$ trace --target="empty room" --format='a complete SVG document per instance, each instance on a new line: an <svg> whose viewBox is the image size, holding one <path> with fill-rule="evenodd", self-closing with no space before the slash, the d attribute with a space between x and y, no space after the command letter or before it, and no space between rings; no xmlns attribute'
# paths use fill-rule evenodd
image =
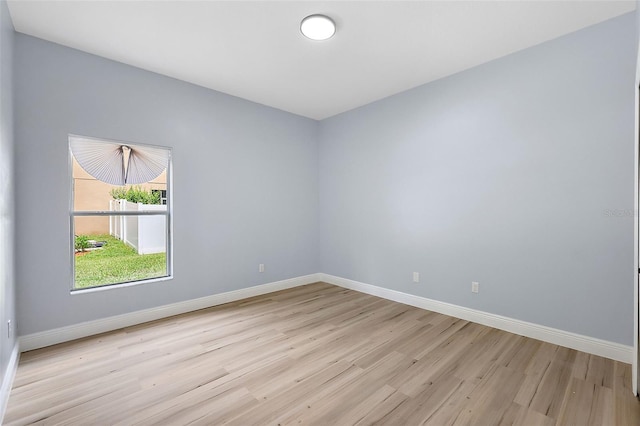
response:
<svg viewBox="0 0 640 426"><path fill-rule="evenodd" d="M69 1L0 0L0 423L8 425L371 425L640 425L639 375L638 150L640 10L636 1L236 1L145 0Z"/></svg>

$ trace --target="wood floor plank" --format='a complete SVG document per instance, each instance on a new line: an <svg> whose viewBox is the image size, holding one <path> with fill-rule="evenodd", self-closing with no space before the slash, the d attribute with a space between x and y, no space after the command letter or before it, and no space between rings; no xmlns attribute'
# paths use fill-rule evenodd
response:
<svg viewBox="0 0 640 426"><path fill-rule="evenodd" d="M614 407L613 409L615 418L610 424L619 425L625 425L640 424L640 405L637 398L628 392L631 387L631 369L629 365L618 362L614 362Z"/></svg>
<svg viewBox="0 0 640 426"><path fill-rule="evenodd" d="M428 385L414 398L407 400L392 412L388 413L383 419L383 423L414 424L425 424L431 416L438 411L453 394L459 391L464 381L454 376L446 376ZM421 401L417 405L415 401Z"/></svg>
<svg viewBox="0 0 640 426"><path fill-rule="evenodd" d="M571 379L573 364L577 352L567 348L559 347L554 358L542 378L536 393L533 398L530 406L533 410L550 417L557 419L560 412L561 405L565 398L568 391L568 385Z"/></svg>
<svg viewBox="0 0 640 426"><path fill-rule="evenodd" d="M387 385L385 385L378 389L363 400L357 404L352 405L352 408L347 410L344 414L338 415L335 424L355 425L363 421L370 412L390 398L396 391L395 389Z"/></svg>
<svg viewBox="0 0 640 426"><path fill-rule="evenodd" d="M508 410L503 415L498 424L499 425L536 426L552 426L556 423L554 419L543 415L535 411L523 407L516 403L512 403Z"/></svg>
<svg viewBox="0 0 640 426"><path fill-rule="evenodd" d="M22 354L4 420L7 425L45 424L50 425L249 425L373 425L595 425L640 426L640 402L631 393L631 369L629 365L520 336L323 283L316 283L163 319Z"/></svg>
<svg viewBox="0 0 640 426"><path fill-rule="evenodd" d="M485 424L489 425L494 424L498 424L510 408L510 404L505 404L505 401L512 399L521 383L524 376L523 372L514 370L507 367L499 366L490 373L469 395L467 407L457 418L454 424Z"/></svg>

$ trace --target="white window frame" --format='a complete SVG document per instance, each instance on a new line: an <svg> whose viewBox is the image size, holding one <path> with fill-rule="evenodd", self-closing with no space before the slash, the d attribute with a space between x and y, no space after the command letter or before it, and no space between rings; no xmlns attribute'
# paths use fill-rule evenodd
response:
<svg viewBox="0 0 640 426"><path fill-rule="evenodd" d="M67 147L69 163L69 212L70 224L71 284L70 293L79 293L118 288L154 282L165 281L173 279L173 214L172 191L173 182L172 175L172 147L132 142L127 142L104 138L90 137L73 134L68 134L68 141L72 138L79 138L91 140L96 142L115 143L134 146L144 146L166 150L169 154L168 163L166 171L166 211L116 211L94 210L74 210L74 203L75 195L73 169L73 158L69 142ZM166 216L166 275L139 280L99 285L85 288L75 288L75 217L91 217L93 216Z"/></svg>
<svg viewBox="0 0 640 426"><path fill-rule="evenodd" d="M158 191L160 194L160 204L165 205L167 205L167 190L164 190L152 189L151 191L153 192ZM163 198L162 194L163 190L165 196Z"/></svg>

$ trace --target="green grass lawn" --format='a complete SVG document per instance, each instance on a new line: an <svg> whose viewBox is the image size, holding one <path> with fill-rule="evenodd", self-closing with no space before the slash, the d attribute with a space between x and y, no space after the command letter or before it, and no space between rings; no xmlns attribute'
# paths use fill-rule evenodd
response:
<svg viewBox="0 0 640 426"><path fill-rule="evenodd" d="M166 276L166 253L140 255L132 248L110 235L88 235L89 239L108 242L103 248L91 251L87 254L76 256L75 261L75 288L84 288Z"/></svg>

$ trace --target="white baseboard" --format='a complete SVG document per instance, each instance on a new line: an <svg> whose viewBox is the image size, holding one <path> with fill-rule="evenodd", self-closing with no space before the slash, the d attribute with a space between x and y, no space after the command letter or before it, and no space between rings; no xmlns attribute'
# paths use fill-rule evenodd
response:
<svg viewBox="0 0 640 426"><path fill-rule="evenodd" d="M2 382L2 386L0 388L0 424L3 424L3 421L12 387L19 362L20 351L19 342L16 342L12 351L6 371L4 373L4 378Z"/></svg>
<svg viewBox="0 0 640 426"><path fill-rule="evenodd" d="M519 320L422 297L326 274L320 274L320 281L405 304L440 313L539 340L622 362L631 364L633 359L633 347L586 336Z"/></svg>
<svg viewBox="0 0 640 426"><path fill-rule="evenodd" d="M264 294L309 284L320 281L320 273L308 275L260 285L199 298L130 313L77 324L22 336L19 339L21 351L28 351L93 335L176 315L227 303Z"/></svg>
<svg viewBox="0 0 640 426"><path fill-rule="evenodd" d="M627 363L632 363L633 355L633 347L586 336L532 323L405 293L322 273L317 273L200 298L102 319L82 323L19 337L20 350L27 351L163 318L281 290L300 286L320 281L405 304L436 312L573 349Z"/></svg>

